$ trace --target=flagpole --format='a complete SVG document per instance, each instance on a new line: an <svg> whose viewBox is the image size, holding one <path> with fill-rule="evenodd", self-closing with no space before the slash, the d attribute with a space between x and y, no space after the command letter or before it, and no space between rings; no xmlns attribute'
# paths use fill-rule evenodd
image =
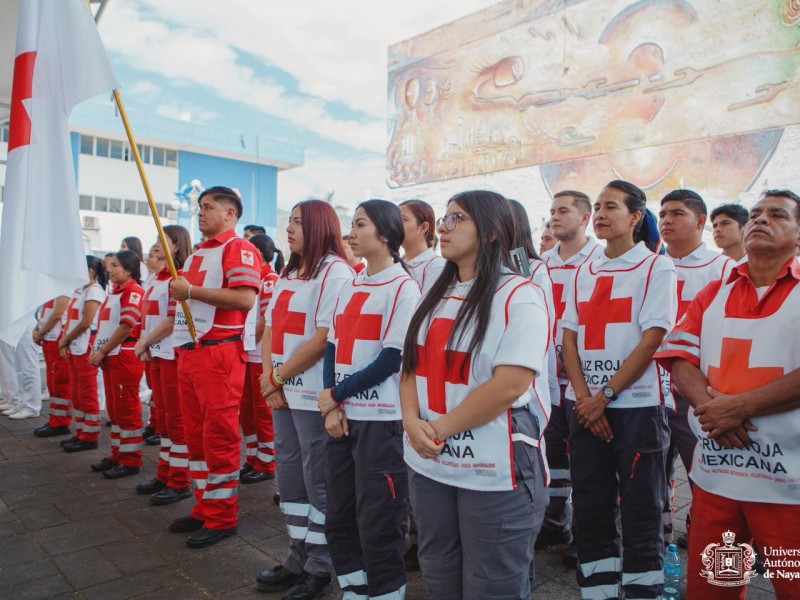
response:
<svg viewBox="0 0 800 600"><path fill-rule="evenodd" d="M170 245L163 228L152 194L141 157L128 118L121 95L118 90L113 90L114 98L120 114L135 161L158 233L159 240L165 255L173 280L178 280L178 275L173 258ZM196 340L196 333L192 317L186 301L180 301L187 321L187 325L193 340Z"/></svg>

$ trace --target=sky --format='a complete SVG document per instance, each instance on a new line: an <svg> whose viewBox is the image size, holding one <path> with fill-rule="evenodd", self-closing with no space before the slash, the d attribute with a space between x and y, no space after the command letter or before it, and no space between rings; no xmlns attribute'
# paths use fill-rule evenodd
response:
<svg viewBox="0 0 800 600"><path fill-rule="evenodd" d="M406 0L397 3L351 0L332 3L319 0L294 1L232 0L111 0L102 18L100 32L119 80L126 106L164 116L213 125L301 143L306 147L304 166L280 173L278 183L278 206L286 209L301 199L335 193L335 202L349 207L368 197L386 197L385 154L387 139L387 50L390 45L415 36L494 4L497 0Z"/></svg>

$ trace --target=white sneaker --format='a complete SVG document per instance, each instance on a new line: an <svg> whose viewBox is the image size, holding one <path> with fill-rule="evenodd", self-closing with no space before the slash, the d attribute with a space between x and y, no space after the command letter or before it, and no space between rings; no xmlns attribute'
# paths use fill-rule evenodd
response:
<svg viewBox="0 0 800 600"><path fill-rule="evenodd" d="M19 420L30 418L39 417L39 412L26 407L23 407L17 411L9 415L8 415L10 419Z"/></svg>
<svg viewBox="0 0 800 600"><path fill-rule="evenodd" d="M9 402L5 401L0 401L0 412L8 409L14 406L14 405Z"/></svg>
<svg viewBox="0 0 800 600"><path fill-rule="evenodd" d="M14 413L20 410L22 408L15 405L11 405L11 406L3 410L2 409L2 414L6 416L9 416Z"/></svg>

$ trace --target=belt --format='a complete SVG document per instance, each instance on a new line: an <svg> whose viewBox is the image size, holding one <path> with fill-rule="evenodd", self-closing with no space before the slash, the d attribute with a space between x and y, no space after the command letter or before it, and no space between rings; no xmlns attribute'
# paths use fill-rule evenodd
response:
<svg viewBox="0 0 800 600"><path fill-rule="evenodd" d="M214 346L226 343L241 341L242 338L240 334L223 339L215 340L200 340L196 342L190 342L177 347L182 350L193 350L206 347Z"/></svg>

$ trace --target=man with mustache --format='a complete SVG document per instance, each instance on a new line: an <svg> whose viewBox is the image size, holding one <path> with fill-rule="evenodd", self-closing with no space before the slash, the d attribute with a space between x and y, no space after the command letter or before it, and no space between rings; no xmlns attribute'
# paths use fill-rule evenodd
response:
<svg viewBox="0 0 800 600"><path fill-rule="evenodd" d="M743 235L748 260L735 266L730 274L701 291L665 341L656 359L672 373L673 380L694 410L689 413L689 422L698 439L690 475L694 482L692 514L694 518L689 544L688 597L707 599L745 598L747 585L720 587L703 580L713 576L713 567L705 570L702 560L722 538L722 532L735 534L737 543L753 542L763 549L795 548L800 537L800 497L796 485L800 475L800 347L795 330L800 317L800 262L796 256L800 239L800 196L788 190L766 190L751 210ZM789 566L781 569L792 577L771 578L778 598L794 598L800 593L800 568ZM753 568L745 559L744 570Z"/></svg>

